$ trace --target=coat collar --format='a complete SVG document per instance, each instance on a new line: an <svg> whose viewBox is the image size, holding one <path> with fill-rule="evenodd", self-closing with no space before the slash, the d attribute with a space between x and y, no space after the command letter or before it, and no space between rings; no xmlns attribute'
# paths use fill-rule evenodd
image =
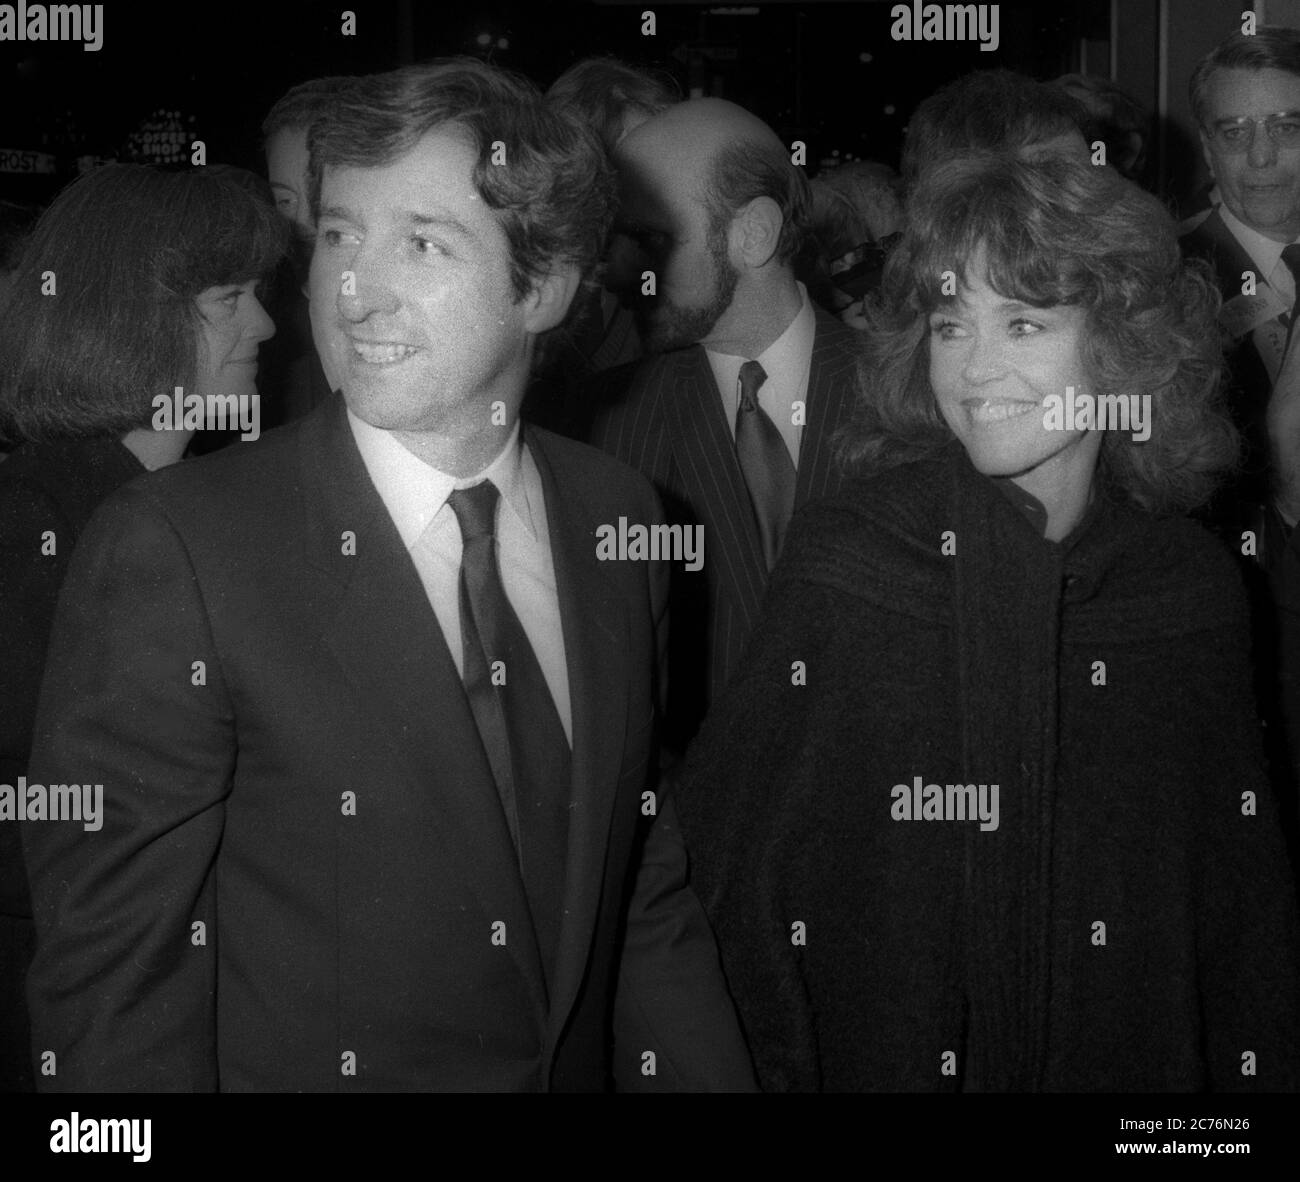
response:
<svg viewBox="0 0 1300 1182"><path fill-rule="evenodd" d="M1184 236L1183 243L1188 254L1208 260L1215 270L1216 283L1222 292L1240 292L1243 272L1258 269L1249 254L1230 230L1217 207L1206 219ZM1258 280L1266 282L1268 276L1257 276Z"/></svg>

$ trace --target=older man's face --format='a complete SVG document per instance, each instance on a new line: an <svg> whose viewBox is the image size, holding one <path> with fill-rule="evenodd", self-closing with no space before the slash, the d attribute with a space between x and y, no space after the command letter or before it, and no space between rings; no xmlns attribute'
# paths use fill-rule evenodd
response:
<svg viewBox="0 0 1300 1182"><path fill-rule="evenodd" d="M1225 205L1240 221L1266 237L1279 242L1290 242L1300 234L1300 142L1290 146L1273 138L1260 123L1234 123L1240 119L1261 120L1282 115L1292 115L1292 119L1274 122L1288 137L1286 123L1300 124L1300 77L1280 70L1223 69L1212 74L1207 89L1207 110L1201 138L1206 160L1217 182Z"/></svg>

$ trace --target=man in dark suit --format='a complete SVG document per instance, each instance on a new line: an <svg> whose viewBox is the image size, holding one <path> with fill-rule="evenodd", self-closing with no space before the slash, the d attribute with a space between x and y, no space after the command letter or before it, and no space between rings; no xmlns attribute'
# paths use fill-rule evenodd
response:
<svg viewBox="0 0 1300 1182"><path fill-rule="evenodd" d="M620 278L634 305L642 340L654 357L607 374L591 392L598 405L592 442L641 470L655 484L674 522L703 526L705 560L700 574L674 572L669 691L669 738L675 748L685 745L733 672L757 615L769 575L795 508L840 486L829 440L852 407L855 332L811 303L793 268L808 228L811 206L806 180L775 133L748 111L718 99L681 103L641 125L621 142L615 156L622 198L615 229L640 249Z"/></svg>
<svg viewBox="0 0 1300 1182"><path fill-rule="evenodd" d="M311 278L312 330L343 395L267 438L145 479L109 501L81 539L55 626L31 766L40 783L103 783L102 830L31 820L23 827L40 943L29 983L39 1084L60 1090L588 1090L606 1087L751 1088L752 1076L703 913L689 888L671 800L653 795L656 665L663 639L666 571L661 563L599 562L595 531L622 516L651 525L659 515L653 491L638 475L587 447L518 425L517 411L539 339L559 325L601 242L610 184L595 140L543 106L532 84L476 62L456 59L369 79L311 134L318 236Z"/></svg>
<svg viewBox="0 0 1300 1182"><path fill-rule="evenodd" d="M1300 544L1295 525L1300 516L1300 359L1294 327L1300 259L1300 31L1262 26L1252 35L1230 35L1198 63L1188 86L1205 156L1221 200L1182 240L1185 255L1210 262L1224 302L1219 319L1225 333L1229 408L1245 442L1243 468L1212 506L1211 521L1241 558L1252 599L1257 694L1275 775L1300 787L1300 723L1294 687L1300 658L1282 643L1300 609L1300 587L1291 575L1298 566L1286 552ZM1293 814L1297 796L1286 793Z"/></svg>
<svg viewBox="0 0 1300 1182"><path fill-rule="evenodd" d="M1211 262L1224 302L1221 320L1229 341L1230 399L1234 417L1247 440L1246 468L1234 491L1239 497L1266 506L1265 527L1269 541L1285 543L1285 525L1300 513L1300 473L1293 473L1268 438L1269 408L1289 338L1300 256L1300 32L1266 27L1249 36L1233 35L1200 61L1189 84L1192 108L1199 125L1203 151L1221 199L1209 215L1183 237L1184 253Z"/></svg>

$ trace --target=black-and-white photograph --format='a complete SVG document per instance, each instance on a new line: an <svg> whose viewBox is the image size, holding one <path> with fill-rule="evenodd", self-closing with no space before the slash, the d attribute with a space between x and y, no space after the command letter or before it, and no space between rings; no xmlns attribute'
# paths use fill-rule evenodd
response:
<svg viewBox="0 0 1300 1182"><path fill-rule="evenodd" d="M815 0L726 5L610 0L152 5L0 3L0 1078L6 1131L37 1166L74 1154L175 1169L224 1115L161 1093L858 1092L852 1123L920 1165L961 1148L934 1134L935 1113L986 1136L961 1162L1267 1157L1292 1134L1300 1061L1300 0L1069 0L988 4ZM330 1120L321 1100L266 1099L256 1118ZM991 1093L989 1101L933 1102L925 1093Z"/></svg>

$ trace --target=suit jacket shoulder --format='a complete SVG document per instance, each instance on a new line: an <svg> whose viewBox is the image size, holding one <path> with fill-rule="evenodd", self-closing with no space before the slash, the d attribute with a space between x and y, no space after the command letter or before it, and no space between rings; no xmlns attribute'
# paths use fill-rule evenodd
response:
<svg viewBox="0 0 1300 1182"><path fill-rule="evenodd" d="M1227 226L1217 209L1194 228L1180 237L1180 247L1186 257L1203 260L1211 265L1214 270L1216 283L1223 293L1240 291L1242 271L1255 270L1255 265L1246 251ZM1258 276L1259 281L1266 281L1266 277Z"/></svg>
<svg viewBox="0 0 1300 1182"><path fill-rule="evenodd" d="M312 416L263 433L256 443L235 445L145 474L136 481L131 491L170 508L169 516L184 516L191 512L204 516L226 514L233 509L258 509L257 517L265 519L276 517L284 504L266 500L272 489L281 496L297 485L295 460L301 444L312 434Z"/></svg>
<svg viewBox="0 0 1300 1182"><path fill-rule="evenodd" d="M609 453L589 444L576 441L542 428L528 427L525 437L530 446L538 449L550 463L557 479L562 485L581 495L589 504L616 508L629 505L648 506L653 503L654 491L645 477L635 469Z"/></svg>
<svg viewBox="0 0 1300 1182"><path fill-rule="evenodd" d="M858 330L851 328L836 317L823 309L815 308L816 332L814 342L814 355L823 354L829 359L849 365L854 365L860 346L860 338Z"/></svg>
<svg viewBox="0 0 1300 1182"><path fill-rule="evenodd" d="M655 403L664 391L671 388L680 375L690 372L695 365L706 364L703 350L697 346L664 354L649 355L594 375L585 386L585 395L593 407L592 443L605 449L611 426L638 414L647 402Z"/></svg>

